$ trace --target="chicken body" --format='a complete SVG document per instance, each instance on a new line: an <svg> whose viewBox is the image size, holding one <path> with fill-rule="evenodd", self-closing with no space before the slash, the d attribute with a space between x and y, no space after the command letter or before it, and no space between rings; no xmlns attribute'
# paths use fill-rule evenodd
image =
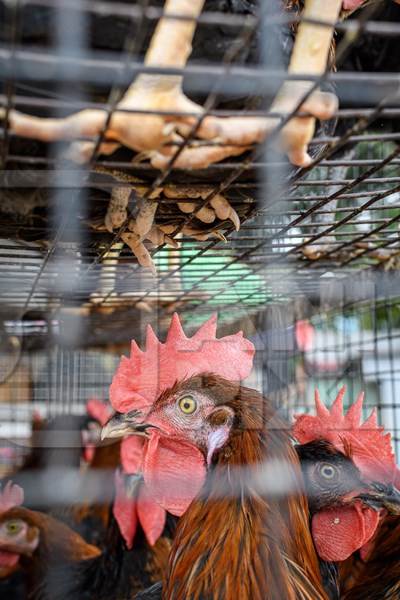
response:
<svg viewBox="0 0 400 600"><path fill-rule="evenodd" d="M22 552L20 563L24 568L25 583L33 600L124 600L137 592L146 588L161 578L167 564L172 534L175 526L175 517L169 516L161 536L153 547L148 543L139 522L132 549L128 550L118 525L112 513L112 498L110 493L110 499L95 503L82 502L70 505L43 506L45 513L21 508L0 515L0 524L17 519L27 523L31 535L37 531L39 536L39 545L31 556L24 557ZM26 496L27 502L31 501L32 477L47 471L47 476L56 478L57 469L72 468L79 470L85 448L85 441L93 443L90 464L81 469L82 487L81 494L85 494L85 477L89 478L97 471L106 490L114 490L114 473L120 462L120 442L99 445L100 425L87 417L81 418L64 416L52 420L41 428L33 439L33 451L21 473L15 475L14 479L24 483L26 477L30 478ZM61 447L54 447L54 435L59 441ZM3 541L0 534L0 553ZM20 600L21 596L16 595L14 600ZM3 583L10 586L13 581Z"/></svg>
<svg viewBox="0 0 400 600"><path fill-rule="evenodd" d="M359 555L353 559L349 565L344 564L340 574L343 578L343 584L344 591L343 600L397 600L400 596L400 550L399 546L400 526L400 520L398 516L387 515L384 519L375 538L371 543L369 553L364 561Z"/></svg>
<svg viewBox="0 0 400 600"><path fill-rule="evenodd" d="M29 511L23 508L2 515L3 521L19 519L28 522L31 531L38 529L40 538L38 548L31 557L22 558L19 564L24 567L23 571L3 581L0 587L0 592L13 590L13 595L7 595L7 600L20 600L27 598L24 591L26 587L34 600L59 598L64 600L109 598L122 599L150 585L161 578L163 569L167 563L171 533L174 525L174 517L169 518L163 535L154 547L149 546L140 527L136 535L133 550L127 550L118 526L113 516L111 500L94 504L85 502L73 505L42 506L46 512ZM20 473L15 474L15 480L29 482L27 500L31 498L32 480L36 473L41 476L48 468L47 476L52 477L55 469L72 468L79 470L83 449L81 432L88 425L88 419L64 417L61 421L55 418L40 429L33 439L33 451ZM86 474L90 477L96 471L100 472L103 485L112 490L114 485L114 472L120 461L120 443L96 446L90 465L81 474L83 484ZM76 441L65 448L53 448L54 436L61 433L68 432L69 442ZM85 559L83 553L89 548L95 548L92 561ZM0 535L0 552L3 541Z"/></svg>

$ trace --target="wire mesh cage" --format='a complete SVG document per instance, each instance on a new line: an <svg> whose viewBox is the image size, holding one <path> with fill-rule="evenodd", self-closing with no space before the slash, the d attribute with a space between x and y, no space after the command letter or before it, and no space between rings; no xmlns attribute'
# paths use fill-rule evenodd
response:
<svg viewBox="0 0 400 600"><path fill-rule="evenodd" d="M376 407L379 423L391 434L394 453L400 453L399 353L400 321L400 197L399 60L400 4L395 0L370 2L297 0L136 0L69 0L14 0L0 2L1 141L0 268L0 469L4 485L8 477L23 486L26 506L55 516L83 536L89 545L84 556L93 559L115 539L114 490L123 484L113 475L123 456L117 447L100 444L99 407L91 414L88 401L105 401L122 355L127 356L133 339L143 348L149 323L164 341L175 311L189 336L216 312L220 338L241 329L255 347L254 369L245 384L265 395L288 428L298 413L314 413L314 387L330 406L342 385L347 385L346 410L364 389L364 418ZM136 525L122 531L125 552L137 534L132 552L145 556L128 592L124 575L93 591L88 576L82 588L64 587L71 573L59 570L30 589L15 565L2 571L0 533L0 583L7 598L128 598L164 577L165 556L155 559L149 549L155 542L145 517L135 508ZM340 594L332 589L288 598L363 598L346 594L349 578L342 577ZM78 528L67 507L85 511L84 526ZM112 447L111 455L94 470L96 451ZM134 474L125 470L130 502L136 496ZM164 598L192 597L180 589ZM264 480L273 486L274 470ZM370 598L384 598L382 590Z"/></svg>

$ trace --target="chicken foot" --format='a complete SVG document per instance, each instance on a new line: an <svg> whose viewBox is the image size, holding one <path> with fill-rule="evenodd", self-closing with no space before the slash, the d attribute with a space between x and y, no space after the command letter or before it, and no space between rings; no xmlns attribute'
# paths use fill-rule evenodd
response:
<svg viewBox="0 0 400 600"><path fill-rule="evenodd" d="M219 193L210 200L210 207L205 206L200 208L191 200L199 198L206 199L212 192L214 188L208 187L199 189L193 186L177 186L170 184L155 189L148 195L150 185L136 177L117 170L98 166L94 170L99 173L109 175L120 182L130 183L129 187L116 185L112 188L111 197L105 218L105 227L111 233L120 228L127 222L127 230L121 233L121 240L128 245L136 257L140 265L151 270L154 275L156 274L154 263L144 241L150 241L155 248L165 244L175 249L179 248L179 243L171 236L178 227L174 225L155 225L154 220L158 205L155 200L163 193L167 198L176 199L178 207L186 214L194 213L197 219L207 224L213 223L217 217L221 220L231 220L237 231L240 227L240 221L239 216L227 200ZM189 226L184 226L183 233L203 242L210 237L216 237L223 241L227 241L222 233L216 230L206 231ZM128 221L128 202L133 189L137 196L137 203L136 210Z"/></svg>
<svg viewBox="0 0 400 600"><path fill-rule="evenodd" d="M216 133L214 140L219 142L221 146L204 146L185 149L180 155L174 165L181 168L204 168L227 157L241 154L255 144L263 141L276 129L280 122L279 118L265 117L231 117L225 118L207 117L203 122L212 125ZM343 0L306 0L304 14L307 18L332 23L331 27L301 22L299 26L288 71L290 75L305 75L320 76L325 72L334 30L334 24L339 16ZM287 154L290 161L297 166L304 167L310 164L312 160L308 153L308 146L313 137L317 119L323 120L331 118L337 110L337 98L332 94L318 91L314 91L301 105L300 111L308 113L309 117L293 117L281 130L278 142L280 146ZM271 108L271 112L287 115L294 111L314 85L312 81L288 81L284 83ZM173 151L173 147L165 147L152 158L152 165L161 169L165 167ZM187 131L187 126L178 123L178 130L183 136Z"/></svg>
<svg viewBox="0 0 400 600"><path fill-rule="evenodd" d="M202 107L189 100L182 92L182 76L157 75L141 74L128 89L111 118L105 136L105 142L101 144L99 151L104 154L111 154L121 144L139 152L159 149L164 143L180 140L180 136L176 136L173 121L178 122L180 117L163 115L162 112L194 113L200 116L203 111ZM196 27L196 19L201 12L205 0L166 0L163 17L159 21L145 57L144 66L184 68L192 48L191 44ZM32 138L47 142L80 138L94 138L100 134L106 125L107 115L105 110L87 109L60 119L48 119L26 115L14 110L9 112L9 125L12 132L23 137ZM95 141L74 143L68 157L82 163L89 158L95 145ZM200 129L200 133L208 138L215 137L215 131L205 124ZM182 120L189 125L195 123L196 117L183 115ZM165 18L170 15L187 16L188 20ZM143 114L143 111L158 112L162 114ZM126 112L136 110L142 113Z"/></svg>

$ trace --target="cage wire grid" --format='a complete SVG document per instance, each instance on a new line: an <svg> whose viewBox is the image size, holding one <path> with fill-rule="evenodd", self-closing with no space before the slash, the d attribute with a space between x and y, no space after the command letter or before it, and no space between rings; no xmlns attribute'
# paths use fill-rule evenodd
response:
<svg viewBox="0 0 400 600"><path fill-rule="evenodd" d="M396 40L400 29L400 11L394 6L387 21L378 3L337 24L336 68L312 79L316 87L334 85L340 101L336 127L318 130L310 145L314 160L309 168L297 169L288 164L277 147L278 134L304 102L288 115L275 115L268 110L269 101L284 80L302 79L287 75L285 64L269 65L267 51L258 64L244 64L240 55L260 29L267 35L272 29L300 22L298 13L264 15L265 2L258 14L235 15L205 9L197 19L198 27L233 29L232 42L215 63L191 60L182 70L145 67L142 58L149 32L162 15L162 8L143 0L134 4L118 2L69 2L66 8L51 0L27 0L4 4L3 34L0 46L0 69L4 83L0 103L4 109L1 182L3 201L0 211L0 307L5 342L17 339L15 353L7 349L6 381L12 380L13 400L0 407L9 428L30 421L29 401L44 415L83 413L86 400L92 395L105 396L121 351L132 337L140 339L148 321L164 332L173 310L179 310L189 331L213 312L218 311L223 329L240 322L259 343L256 385L274 396L285 417L302 408L310 408L311 385L318 381L332 400L338 385L346 381L352 398L362 386L367 387L367 406L378 405L381 419L399 441L397 390L398 298L400 294L397 272L400 264L400 210L398 72L353 70L362 40ZM99 152L111 120L115 113L183 115L178 112L140 111L117 107L127 86L138 73L184 76L187 95L200 97L204 110L200 118L193 112L195 122L162 173L127 151L106 158ZM182 197L155 197L161 221L177 225L169 235L180 247L149 247L157 272L156 278L139 264L129 248L120 243L130 218L111 234L98 224L104 219L113 189L130 190L139 184L142 200L150 200L158 188L172 184L177 191L190 187L206 192L189 200L195 210L185 214L177 206ZM206 170L188 172L174 166L184 149L200 145L195 134L208 114L221 117L279 116L280 123L266 142L239 157L214 164ZM58 117L86 108L106 110L107 118L86 166L78 166L65 159L66 144L25 143L8 129L11 109ZM222 193L241 217L240 232L228 221L217 224L224 239L194 240L184 229L199 225L198 212ZM123 21L124 42L113 52L91 47L89 31L93 17ZM50 40L24 38L23 29L28 10L50 10L55 28ZM317 332L317 344L311 349L300 348L296 336L296 322L308 318ZM255 108L242 99L249 91L263 101ZM351 331L352 320L368 319L368 328ZM138 198L133 191L129 198L128 217L133 215ZM240 96L239 108L230 108L229 98ZM283 338L277 347L270 340L273 331ZM29 429L13 437L29 437ZM29 383L19 369L29 372Z"/></svg>

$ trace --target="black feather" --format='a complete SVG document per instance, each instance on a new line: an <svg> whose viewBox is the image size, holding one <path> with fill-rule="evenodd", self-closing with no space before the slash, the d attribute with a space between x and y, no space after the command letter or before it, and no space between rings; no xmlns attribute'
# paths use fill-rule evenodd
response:
<svg viewBox="0 0 400 600"><path fill-rule="evenodd" d="M138 594L134 597L134 600L162 600L162 584L163 583L159 582L149 588Z"/></svg>

